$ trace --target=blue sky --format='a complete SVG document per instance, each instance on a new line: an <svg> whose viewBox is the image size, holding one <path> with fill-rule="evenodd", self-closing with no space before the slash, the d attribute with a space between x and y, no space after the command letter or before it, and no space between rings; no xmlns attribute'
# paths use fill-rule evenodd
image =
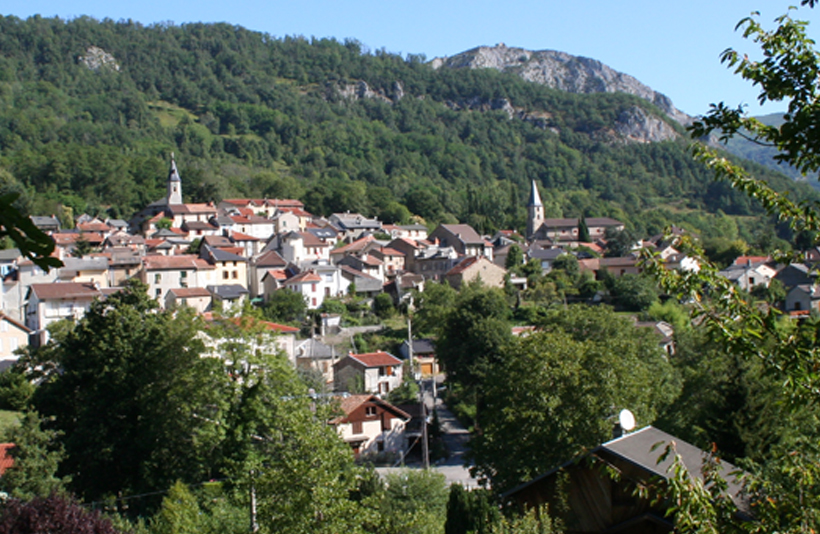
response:
<svg viewBox="0 0 820 534"><path fill-rule="evenodd" d="M227 22L276 36L295 35L357 39L369 47L399 53L425 54L429 58L453 55L476 46L500 43L535 50L550 49L595 58L669 96L679 109L693 115L704 113L711 102L724 101L729 105L748 104L751 113L781 111L785 106L772 103L761 111L756 102L758 92L719 63L719 53L730 47L755 56L755 44L741 38L734 29L738 21L757 9L761 21L772 27L771 21L800 0L688 0L680 3L663 0L493 0L415 0L411 2L391 2L368 0L197 0L143 0L139 2L113 2L109 0L13 0L10 5L0 7L0 13L25 18L34 14L70 19L84 14L95 18L132 19L147 24L158 22ZM820 9L800 8L792 17L810 21L810 35L820 34Z"/></svg>

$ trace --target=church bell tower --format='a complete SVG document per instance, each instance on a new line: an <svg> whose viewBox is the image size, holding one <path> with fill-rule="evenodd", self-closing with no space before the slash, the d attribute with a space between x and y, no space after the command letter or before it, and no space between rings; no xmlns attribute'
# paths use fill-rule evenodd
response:
<svg viewBox="0 0 820 534"><path fill-rule="evenodd" d="M181 180L175 161L173 152L171 155L171 162L167 185L167 205L178 205L182 204Z"/></svg>
<svg viewBox="0 0 820 534"><path fill-rule="evenodd" d="M542 225L544 221L544 209L537 186L535 181L533 179L531 187L531 192L527 208L528 213L527 220L527 224L526 237L528 241L532 239L535 233Z"/></svg>

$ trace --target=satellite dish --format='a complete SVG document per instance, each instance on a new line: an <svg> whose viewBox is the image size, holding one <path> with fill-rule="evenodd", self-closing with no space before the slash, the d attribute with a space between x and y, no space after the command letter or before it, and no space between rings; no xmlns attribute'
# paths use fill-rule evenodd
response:
<svg viewBox="0 0 820 534"><path fill-rule="evenodd" d="M635 428L636 425L635 418L631 411L627 409L622 409L619 415L619 422L621 427L623 431L630 431Z"/></svg>

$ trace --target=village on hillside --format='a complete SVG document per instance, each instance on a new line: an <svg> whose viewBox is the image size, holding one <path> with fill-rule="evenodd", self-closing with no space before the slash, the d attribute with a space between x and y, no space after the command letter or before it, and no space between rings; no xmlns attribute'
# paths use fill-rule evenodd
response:
<svg viewBox="0 0 820 534"><path fill-rule="evenodd" d="M604 256L608 238L623 231L624 224L611 218L547 219L537 186L533 181L529 196L526 236L509 229L484 237L467 224L441 224L431 231L424 224L394 225L357 213L335 213L324 219L306 211L302 201L291 199L229 199L216 203L183 203L183 178L172 155L167 181L167 195L139 211L130 221L79 216L74 228L63 228L56 216L34 216L34 223L53 238L62 267L45 272L14 249L0 251L0 271L3 281L0 339L0 367L13 366L22 346L40 347L49 341L49 326L64 319L80 320L94 301L117 292L128 279L139 280L162 310L188 306L208 321L233 315L250 305L263 305L280 291L301 295L307 310L321 309L325 299L358 296L371 307L378 295L387 294L394 306L407 306L413 290L422 291L426 282L446 283L456 289L470 283L527 290L528 278L512 271L515 263L537 265L545 275L562 256L573 255L581 271L593 278L641 274L638 250L649 246L669 269L698 270L698 262L675 249L662 235L627 244L622 256ZM324 394L345 395L341 405L347 416L334 422L355 453L405 453L421 425L412 423L414 406L395 407L385 400L388 393L400 387L408 371L427 378L441 375L432 338L403 343L397 355L382 351L355 353L346 342L339 346L340 318L332 313L321 313L321 324L307 333L295 326L264 321L264 328L274 334L275 348L282 351L294 367L321 375ZM817 308L820 298L806 265L775 265L769 257L739 257L723 274L745 290L767 286L775 279L788 290L785 308L797 315ZM674 354L673 329L667 322L636 320L636 326L652 328L665 352ZM514 327L514 335L526 335L531 326ZM595 303L603 298L599 291L585 300ZM510 259L512 248L519 248L520 259ZM407 368L408 359L418 367Z"/></svg>

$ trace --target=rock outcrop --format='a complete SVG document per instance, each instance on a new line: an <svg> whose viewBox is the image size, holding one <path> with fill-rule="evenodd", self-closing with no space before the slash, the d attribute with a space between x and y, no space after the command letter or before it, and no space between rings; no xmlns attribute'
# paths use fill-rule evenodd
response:
<svg viewBox="0 0 820 534"><path fill-rule="evenodd" d="M108 69L116 71L120 71L120 66L113 55L112 55L101 48L94 46L89 46L86 51L86 55L79 57L79 62L85 65L90 69L94 71L97 71L101 69Z"/></svg>
<svg viewBox="0 0 820 534"><path fill-rule="evenodd" d="M516 74L529 81L546 85L560 90L575 93L621 92L635 95L654 104L671 118L684 125L691 123L691 117L675 108L671 100L666 96L655 91L631 76L614 70L597 60L568 54L563 52L546 50L540 51L531 51L499 44L493 47L478 47L447 58L437 58L431 61L432 68L489 68Z"/></svg>
<svg viewBox="0 0 820 534"><path fill-rule="evenodd" d="M672 126L658 117L653 115L648 114L645 110L637 106L634 106L621 112L616 122L615 130L620 137L631 141L644 143L659 142L676 138L677 134Z"/></svg>

